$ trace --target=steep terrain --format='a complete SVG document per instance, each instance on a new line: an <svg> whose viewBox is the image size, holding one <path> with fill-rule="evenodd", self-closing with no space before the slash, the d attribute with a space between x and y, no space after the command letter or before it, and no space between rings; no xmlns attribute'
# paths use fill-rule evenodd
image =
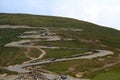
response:
<svg viewBox="0 0 120 80"><path fill-rule="evenodd" d="M19 68L22 72L21 68L25 67L29 65L31 68L31 65L37 65L33 67L32 66L33 73L37 68L37 71L42 70L41 72L44 72L44 69L47 70L54 72L60 75L64 74L65 75L70 75L79 78L84 78L96 80L119 80L120 78L118 74L120 73L119 65L120 59L120 31L91 23L74 19L69 18L57 17L48 16L44 16L25 14L9 14L1 13L0 16L0 72L1 74L5 73L14 74L16 74L12 72L7 70L10 70L18 72L19 72L17 69L17 71L13 68ZM28 69L24 71L32 71L27 68ZM13 66L16 65L20 67ZM9 67L7 68L3 69L5 68L3 67ZM35 72L34 74L39 74ZM104 76L108 76L104 78L103 79Z"/></svg>

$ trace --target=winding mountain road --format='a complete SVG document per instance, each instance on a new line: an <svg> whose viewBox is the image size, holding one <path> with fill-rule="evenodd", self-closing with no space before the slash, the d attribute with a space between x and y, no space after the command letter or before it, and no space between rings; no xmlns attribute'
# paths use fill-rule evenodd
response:
<svg viewBox="0 0 120 80"><path fill-rule="evenodd" d="M21 73L26 73L30 71L28 70L22 69L25 67L32 66L45 64L59 62L72 60L83 59L90 59L98 57L100 57L108 55L115 54L113 52L104 50L97 50L100 52L92 54L84 56L79 57L69 58L58 59L54 61L49 61L51 60L39 62L33 63L22 64L18 65L10 66L6 67L7 70L13 71Z"/></svg>
<svg viewBox="0 0 120 80"><path fill-rule="evenodd" d="M111 51L103 50L96 50L97 52L95 53L82 56L78 57L69 58L57 59L53 61L49 60L37 62L31 63L30 62L38 59L42 59L46 54L46 52L42 49L46 48L55 49L62 49L60 48L69 49L83 49L81 48L75 48L59 47L55 47L41 46L37 46L31 45L29 44L34 43L38 41L56 41L61 40L61 37L59 36L52 35L52 32L50 32L50 30L46 28L42 28L45 30L44 33L51 33L51 34L46 35L42 35L43 33L41 34L31 35L27 35L17 36L20 38L25 39L23 40L17 41L6 44L5 47L20 47L27 48L27 51L25 53L26 57L27 57L32 60L28 61L28 63L19 64L11 66L6 67L4 68L10 71L14 71L20 73L26 73L30 72L29 70L25 69L25 67L32 66L47 64L51 63L60 62L68 61L72 60L85 59L90 59L98 57L107 56L105 55L110 55L115 54ZM37 49L41 52L42 52L38 58L35 58L28 55L28 52L29 54L31 48L33 48ZM29 33L40 33L36 31L32 31L30 32L26 32ZM81 31L83 30L77 29L73 29L73 31ZM20 28L15 26L13 27L11 28ZM66 39L66 40L70 41L68 40L74 40L72 39ZM23 28L28 28L30 27L26 27L26 26ZM76 79L70 79L73 80L78 80ZM9 26L4 27L6 28L6 27L8 28ZM44 39L46 40L41 40ZM66 28L65 30L67 30Z"/></svg>

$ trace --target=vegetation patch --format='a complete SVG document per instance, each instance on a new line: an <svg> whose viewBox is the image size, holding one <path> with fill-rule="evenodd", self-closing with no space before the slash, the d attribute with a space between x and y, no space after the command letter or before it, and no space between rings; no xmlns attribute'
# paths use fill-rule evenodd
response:
<svg viewBox="0 0 120 80"><path fill-rule="evenodd" d="M49 64L43 66L43 68L57 73L62 74L68 74L74 76L75 76L76 73L81 72L85 72L91 70L92 68L96 68L101 66L104 64L102 63L97 62L90 60L86 60L82 59L84 60L74 60L68 61L60 62ZM75 68L71 70L70 68L74 67L72 68ZM75 66L76 65L78 66Z"/></svg>
<svg viewBox="0 0 120 80"><path fill-rule="evenodd" d="M85 73L83 77L92 79L93 80L120 80L120 65L115 65L109 68L98 71L94 71L94 72L91 71L92 69L101 67L106 64L111 63L112 63L119 60L120 46L120 31L91 23L69 18L58 17L46 16L31 15L25 14L6 14L0 13L0 25L22 25L34 27L42 27L52 29L56 29L60 31L55 31L55 32L58 36L62 36L62 38L67 38L76 39L72 41L63 41L65 40L50 42L38 42L37 45L44 46L50 46L74 48L83 48L79 50L75 49L44 49L46 52L47 53L44 57L44 59L59 58L63 58L70 57L73 55L83 54L84 53L90 50L97 49L103 50L108 50L112 51L117 54L111 56L101 57L104 59L97 58L90 60L76 60L61 62L54 63L48 64L43 66L43 68L60 74L69 74L73 76L76 76L77 73L81 72ZM28 60L24 53L26 50L25 48L5 47L4 46L5 44L16 41L20 40L22 40L16 36L19 36L25 34L27 34L23 32L29 31L33 31L38 29L14 29L7 28L3 29L0 29L0 65L5 66L20 64ZM38 50L34 49L33 48L29 54L30 56L37 57L40 53ZM63 30L59 30L60 28L76 29L80 29L83 31L76 32L78 31ZM2 73L7 72L7 71L0 69L0 73ZM105 61L100 61L103 60Z"/></svg>
<svg viewBox="0 0 120 80"><path fill-rule="evenodd" d="M92 79L93 80L120 80L120 72L106 72L104 73L98 74L97 76Z"/></svg>
<svg viewBox="0 0 120 80"><path fill-rule="evenodd" d="M45 49L45 50L47 54L43 57L47 59L48 58L59 58L57 59L61 58L72 57L74 54L74 56L79 54L83 54L88 51L83 49L78 50L76 49L77 50L72 49L74 50L70 49Z"/></svg>
<svg viewBox="0 0 120 80"><path fill-rule="evenodd" d="M13 48L3 47L1 48L0 49L0 65L5 66L13 65L23 63L23 62L28 60L25 55L24 52L26 49L22 48Z"/></svg>
<svg viewBox="0 0 120 80"><path fill-rule="evenodd" d="M30 57L37 58L41 55L41 51L39 51L39 50L35 48L31 48L29 53L28 54Z"/></svg>

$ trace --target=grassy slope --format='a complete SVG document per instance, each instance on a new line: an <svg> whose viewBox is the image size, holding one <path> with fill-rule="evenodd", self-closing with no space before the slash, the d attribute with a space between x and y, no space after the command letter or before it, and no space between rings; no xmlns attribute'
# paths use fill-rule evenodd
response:
<svg viewBox="0 0 120 80"><path fill-rule="evenodd" d="M51 42L39 43L40 44L45 45L49 44L55 46L53 45L60 46L64 46L64 45L68 46L81 47L89 49L90 48L108 49L114 51L115 53L119 53L120 52L115 49L118 48L120 49L120 31L115 30L110 28L104 27L90 23L73 19L67 18L58 17L42 16L35 15L21 14L0 14L0 25L8 24L11 25L23 25L39 27L58 28L78 28L84 30L81 32L74 32L74 35L72 31L65 31L57 32L58 35L61 35L65 37L71 38L75 38L77 40L70 43L69 42L65 42L65 44L63 44L60 42L54 42L56 43ZM20 40L14 37L21 34L21 33L25 31L26 30L20 29L0 29L0 65L7 65L19 63L25 60L27 60L24 56L23 51L24 53L25 49L11 48L7 48L3 47L3 45L12 41ZM76 61L64 62L60 63L56 63L57 65L55 66L51 64L48 66L52 66L46 69L60 73L65 70L67 70L69 66L64 67L66 65L70 64L72 65L77 64L81 62L81 60ZM86 65L91 62L86 61L82 63L79 65L85 66L99 66L103 64L102 62L99 62L95 64L91 65ZM87 43L79 41L82 39L93 40L93 41L98 40L102 43ZM107 73L105 74L101 74L104 72L100 72L96 74L98 74L98 78L97 76L92 80L96 80L98 79L100 73L100 76L108 75ZM90 75L86 76L92 78L94 77L96 72ZM103 44L107 46L108 47L103 47L98 45ZM47 51L52 54L52 50L45 50ZM79 66L78 66L77 71L83 67ZM44 58L48 58L52 55L48 55ZM118 72L118 70L112 71L114 70L109 70L113 72ZM66 52L65 54L69 52L70 51L64 51ZM118 67L116 66L114 66L114 69ZM63 67L62 68L57 67L59 66ZM6 58L9 58L7 61ZM57 51L58 53L61 51ZM15 54L15 58L11 58L14 57ZM110 61L112 61L113 57ZM62 51L63 53L65 52L63 51ZM72 53L69 54L72 55ZM56 54L55 52L54 54ZM61 57L60 55L59 57ZM88 67L84 67L86 68ZM65 73L64 71L63 73ZM117 80L116 78L115 80ZM18 52L20 53L17 53ZM12 63L9 63L10 62ZM63 66L62 65L63 63ZM84 68L83 69L84 71Z"/></svg>
<svg viewBox="0 0 120 80"><path fill-rule="evenodd" d="M93 79L91 80L120 80L120 73L118 72L105 72L107 73L103 73L97 76Z"/></svg>
<svg viewBox="0 0 120 80"><path fill-rule="evenodd" d="M56 50L52 49L45 49L45 50L47 53L48 54L44 56L45 59L52 58L50 57L59 58L57 59L62 58L69 57L73 55L80 54L82 54L88 51L86 50L75 50L61 49L54 49Z"/></svg>
<svg viewBox="0 0 120 80"><path fill-rule="evenodd" d="M101 71L93 78L91 79L94 80L120 80L120 71L119 67L120 69L120 64L118 64L112 67L110 67L108 71Z"/></svg>
<svg viewBox="0 0 120 80"><path fill-rule="evenodd" d="M98 58L90 60L83 60L85 59L81 60L76 60L61 62L54 63L52 64L48 64L43 66L44 68L57 73L62 74L69 74L73 76L75 76L76 73L83 72L87 71L88 73L83 76L86 78L90 78L95 80L99 80L96 78L100 78L98 77L103 76L107 74L109 75L108 73L111 73L109 74L111 75L112 72L112 74L116 73L115 74L120 72L120 68L119 70L120 65L118 64L113 66L113 67L108 68L106 69L108 70L104 69L97 71L91 72L91 70L95 68L99 68L103 66L104 65L114 62L116 62L118 59L112 57L110 58L106 57L104 61L101 61L97 60L101 58ZM73 70L69 70L71 66L75 66L74 68ZM106 76L109 78L113 76ZM115 80L117 80L116 77L115 78L114 76ZM106 80L110 80L108 79L106 78ZM78 65L76 66L74 65ZM117 77L119 77L118 75Z"/></svg>
<svg viewBox="0 0 120 80"><path fill-rule="evenodd" d="M23 62L23 61L28 59L25 58L24 51L26 51L26 49L20 48L10 48L4 47L4 45L13 41L21 40L16 37L17 36L21 34L21 33L25 31L25 29L5 29L0 29L0 65L2 65L2 66L14 64ZM28 29L26 29L26 30L30 30Z"/></svg>
<svg viewBox="0 0 120 80"><path fill-rule="evenodd" d="M84 30L83 32L76 35L74 34L71 33L73 32L64 33L65 36L67 36L71 34L71 36L75 36L79 39L83 38L92 40L99 39L103 43L109 46L115 47L119 47L120 49L119 43L120 45L120 31L115 30L113 29L100 26L90 23L86 22L73 19L67 18L58 17L42 16L34 15L36 16L26 14L22 15L24 14L0 14L0 22L1 26L3 24L18 25L37 26L35 27L39 26L44 27L59 28L63 27L64 28L79 28Z"/></svg>
<svg viewBox="0 0 120 80"><path fill-rule="evenodd" d="M32 48L31 48L29 53L28 54L29 56L34 58L38 58L41 53L38 49Z"/></svg>

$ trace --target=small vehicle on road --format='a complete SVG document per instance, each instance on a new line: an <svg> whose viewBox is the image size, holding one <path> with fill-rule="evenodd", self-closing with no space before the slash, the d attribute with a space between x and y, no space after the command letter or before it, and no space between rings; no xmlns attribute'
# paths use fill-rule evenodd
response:
<svg viewBox="0 0 120 80"><path fill-rule="evenodd" d="M53 47L51 45L47 45L47 47Z"/></svg>
<svg viewBox="0 0 120 80"><path fill-rule="evenodd" d="M65 75L61 75L61 79L63 80L67 79L67 76Z"/></svg>
<svg viewBox="0 0 120 80"><path fill-rule="evenodd" d="M50 61L55 61L57 59L55 58L51 58Z"/></svg>

